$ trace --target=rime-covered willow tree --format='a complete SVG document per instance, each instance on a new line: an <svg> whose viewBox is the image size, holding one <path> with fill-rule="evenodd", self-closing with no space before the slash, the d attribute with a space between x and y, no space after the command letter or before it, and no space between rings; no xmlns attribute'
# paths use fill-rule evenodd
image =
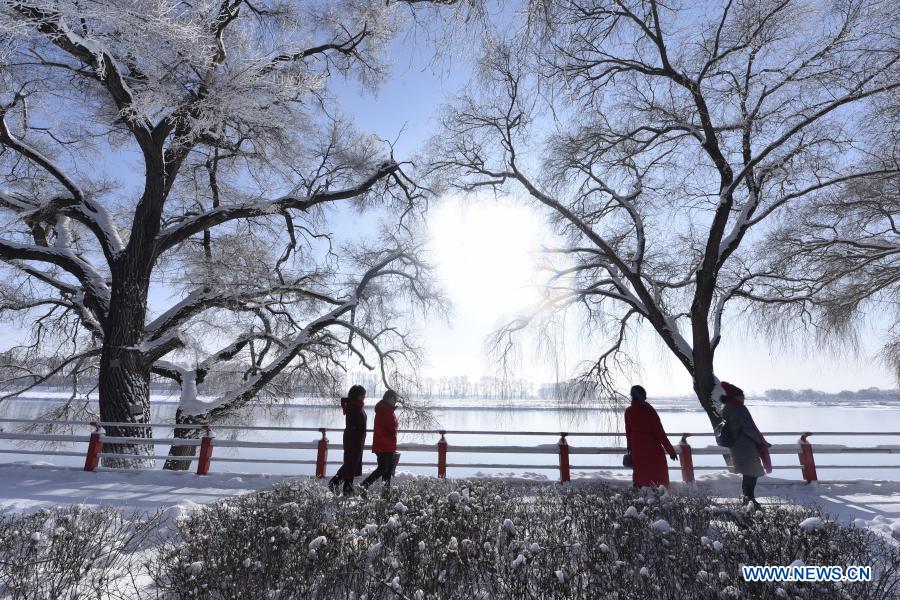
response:
<svg viewBox="0 0 900 600"><path fill-rule="evenodd" d="M611 385L611 369L627 358L623 350L638 321L648 326L693 378L694 392L713 423L717 422L715 359L729 311L753 300L752 285L767 270L755 244L784 207L811 201L839 185L876 176L897 176L897 164L866 161L867 133L879 127L878 99L898 93L897 15L890 3L862 0L817 3L763 0L704 3L627 0L537 0L530 2L524 34L485 51L481 86L447 110L444 135L435 142L434 170L459 189L491 188L510 192L547 209L564 243L550 250L555 270L542 311L511 322L498 336L499 343L543 317L581 309L588 332L608 334L608 341L587 370L596 383Z"/></svg>
<svg viewBox="0 0 900 600"><path fill-rule="evenodd" d="M388 369L415 349L399 321L401 302L408 298L420 306L434 299L409 233L418 214L421 193L382 142L359 133L341 115L332 85L336 78L355 78L363 88L373 89L385 73L388 45L407 15L425 2L181 0L11 1L0 3L0 258L5 263L1 310L32 329L31 342L6 353L7 397L55 376L97 371L101 420L137 424L106 429L113 436L149 435L149 387L152 373L177 381L183 389L179 419L195 414L207 418L240 408L257 395L300 372L305 378L325 376L353 356ZM384 233L365 246L365 232L340 231L332 206L341 204L379 212L386 220ZM198 403L195 388L217 372L230 383L214 403ZM156 286L160 303L175 291L174 305L158 314L148 314L148 294ZM149 448L123 444L107 448L120 454L145 453Z"/></svg>
<svg viewBox="0 0 900 600"><path fill-rule="evenodd" d="M760 318L773 320L776 326L799 323L813 330L820 341L831 342L855 338L857 323L870 318L886 336L880 354L900 383L900 228L900 178L894 175L849 182L790 213L790 217L769 236L766 260L772 274L761 280L752 297L758 302ZM878 164L897 164L900 159L895 148L893 154L880 159ZM895 147L899 140L897 128L883 132L894 139Z"/></svg>

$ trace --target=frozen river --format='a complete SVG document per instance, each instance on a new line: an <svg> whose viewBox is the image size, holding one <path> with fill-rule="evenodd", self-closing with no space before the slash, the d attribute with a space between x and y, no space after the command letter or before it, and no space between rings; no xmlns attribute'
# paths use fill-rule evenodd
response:
<svg viewBox="0 0 900 600"><path fill-rule="evenodd" d="M453 453L454 446L533 446L558 443L559 432L616 433L624 430L621 411L560 407L548 402L529 399L498 402L494 400L433 400L433 416L444 430L537 431L551 432L547 436L447 434L449 463L538 465L546 468L449 468L448 475L457 477L492 472L535 472L555 479L558 459L552 447L547 454ZM837 404L821 405L752 400L747 402L760 429L776 444L795 444L797 435L775 436L770 432L785 431L900 432L900 406L869 404L863 407ZM816 454L820 479L837 480L860 478L900 480L900 453L888 454ZM222 447L214 449L212 471L312 474L314 466L271 463L227 462L227 458L315 460L315 451ZM337 405L319 401L258 412L250 426L327 427L331 443L339 443L343 418ZM695 401L687 399L656 400L655 404L673 444L686 432L709 432L708 420ZM7 400L0 407L0 418L35 418L58 402L51 393L37 394L28 399ZM296 442L317 440L318 432L218 430L219 439ZM571 458L573 477L580 473L609 475L602 468L621 464L620 454L573 454ZM810 438L813 444L837 444L848 446L900 445L900 436L839 436L815 435ZM0 462L41 461L70 467L84 464L80 457L50 457L0 452ZM568 443L574 448L624 446L624 438L571 436ZM435 467L402 467L403 462L436 463L436 452L404 452L400 469L423 474L435 474ZM800 479L797 454L776 454L774 464L793 467L774 473L781 478ZM171 422L175 408L174 403L160 402L154 404L153 422ZM436 444L438 434L401 434L400 442ZM696 456L694 462L697 467L719 467L724 464L720 456ZM826 469L823 465L882 465L880 469ZM32 443L16 446L14 442L0 440L0 449L39 449ZM690 439L695 450L715 443L710 436ZM56 449L83 452L86 443L57 445ZM156 427L154 435L168 438L172 431ZM16 431L16 424L0 423L4 431ZM330 460L340 459L340 451L334 448L329 455ZM160 445L156 453L165 454L169 447ZM677 470L671 473L673 480L681 477ZM618 471L611 475L626 476L626 472ZM370 426L374 414L369 406ZM87 434L88 426L76 431ZM367 452L366 461L375 457Z"/></svg>

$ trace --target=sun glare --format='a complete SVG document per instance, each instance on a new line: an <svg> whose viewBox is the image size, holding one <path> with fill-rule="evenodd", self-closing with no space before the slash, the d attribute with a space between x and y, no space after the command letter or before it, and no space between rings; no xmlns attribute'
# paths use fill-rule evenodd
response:
<svg viewBox="0 0 900 600"><path fill-rule="evenodd" d="M439 276L448 294L460 312L473 313L495 319L514 313L534 304L539 298L538 288L540 276L537 270L542 236L541 221L531 209L507 200L453 197L445 200L434 212L430 224L432 244Z"/></svg>

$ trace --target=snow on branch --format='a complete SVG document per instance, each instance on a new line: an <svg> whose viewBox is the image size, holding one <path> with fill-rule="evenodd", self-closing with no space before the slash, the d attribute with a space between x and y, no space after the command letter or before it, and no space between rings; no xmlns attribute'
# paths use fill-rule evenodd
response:
<svg viewBox="0 0 900 600"><path fill-rule="evenodd" d="M276 378L289 371L298 359L302 363L307 360L306 355L328 361L339 361L329 348L342 347L358 356L364 365L368 364L364 352L354 344L354 337L360 338L376 354L383 378L387 381L388 375L385 365L401 356L407 357L419 350L406 341L406 335L395 326L386 324L370 312L383 305L384 298L396 297L402 289L424 301L429 299L428 290L424 288L425 266L406 248L371 253L365 257L366 268L352 288L352 292L338 297L322 296L328 309L311 319L288 340L280 339L275 355L265 365L259 357L247 374L246 381L233 390L210 401L203 401L188 393L188 404L179 407L185 415L205 415L211 419L233 411L247 403ZM202 363L196 370L193 381L200 383L217 362L230 359L245 348L255 339L266 339L271 336L243 336ZM397 289L374 284L382 279L396 283ZM343 338L331 332L336 327L351 334Z"/></svg>
<svg viewBox="0 0 900 600"><path fill-rule="evenodd" d="M215 308L242 307L249 307L257 303L265 304L269 298L277 297L306 298L333 305L338 305L342 302L322 292L298 286L284 285L233 291L206 286L193 291L181 301L152 321L145 328L148 339L156 339L170 331L181 326L193 317L204 311Z"/></svg>
<svg viewBox="0 0 900 600"><path fill-rule="evenodd" d="M124 246L117 227L108 211L102 206L86 198L82 190L54 161L11 133L6 122L6 109L0 108L0 145L11 149L41 167L62 185L71 195L70 197L54 198L49 201L34 201L0 190L0 205L13 210L19 217L35 223L54 221L58 215L64 215L77 220L88 228L96 237L106 257L107 261L111 263L114 257L123 250Z"/></svg>
<svg viewBox="0 0 900 600"><path fill-rule="evenodd" d="M80 362L87 358L94 358L99 356L100 352L100 348L93 348L88 350L74 354L62 361L56 366L44 373L29 375L31 382L25 386L16 386L15 391L4 395L0 395L0 401L16 397L20 395L44 384L55 376L59 374L72 364Z"/></svg>
<svg viewBox="0 0 900 600"><path fill-rule="evenodd" d="M318 192L305 197L285 196L274 200L222 206L188 218L160 232L157 247L160 254L182 242L191 236L221 224L239 219L247 219L282 213L287 210L296 210L304 212L319 204L357 197L369 192L377 183L399 170L400 166L392 160L384 163L366 179L355 186L339 190Z"/></svg>
<svg viewBox="0 0 900 600"><path fill-rule="evenodd" d="M108 312L110 297L109 290L104 278L90 265L68 249L52 248L19 243L0 238L0 259L13 264L17 264L21 261L37 261L51 264L59 267L76 278L83 287L86 304L99 322L103 322Z"/></svg>
<svg viewBox="0 0 900 600"><path fill-rule="evenodd" d="M12 8L34 25L39 32L47 36L52 43L79 60L92 67L97 80L103 83L129 128L134 133L144 152L151 148L151 127L146 115L134 114L135 107L133 94L111 53L100 43L84 34L75 33L64 21L64 16L55 10L42 9L25 2L12 2Z"/></svg>

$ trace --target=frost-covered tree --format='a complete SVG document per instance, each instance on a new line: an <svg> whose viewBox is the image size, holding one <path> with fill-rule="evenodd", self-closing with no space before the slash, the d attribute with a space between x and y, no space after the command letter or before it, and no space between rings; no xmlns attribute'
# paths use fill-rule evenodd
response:
<svg viewBox="0 0 900 600"><path fill-rule="evenodd" d="M769 236L766 258L771 274L760 281L751 296L759 305L760 319L772 319L776 327L791 327L798 322L814 331L818 340L826 342L856 341L856 324L870 318L886 330L887 338L880 353L900 382L900 205L900 178L895 175L852 181L789 213L790 218ZM879 160L879 164L897 166L897 156Z"/></svg>
<svg viewBox="0 0 900 600"><path fill-rule="evenodd" d="M585 370L595 383L613 385L612 370L628 359L625 345L639 323L647 326L692 377L695 394L713 423L717 422L715 357L730 315L754 298L746 290L767 270L755 247L784 207L813 201L839 186L877 176L897 177L897 164L874 164L865 160L867 132L879 127L878 101L900 89L900 49L896 36L898 16L892 3L870 0L811 3L786 0L731 0L703 3L638 0L535 0L528 3L528 23L523 34L486 50L481 86L447 110L445 133L435 143L434 169L460 190L487 188L509 192L546 209L563 243L550 251L554 272L542 310L511 322L496 338L502 350L514 333L542 320L578 310L586 332L605 343Z"/></svg>
<svg viewBox="0 0 900 600"><path fill-rule="evenodd" d="M97 372L101 420L136 424L106 429L115 436L149 435L149 389L152 373L180 383L185 413L207 418L238 409L265 390L289 383L298 370L306 378L324 376L349 357L380 361L384 370L414 349L398 318L404 298L426 305L433 298L410 236L422 196L385 144L356 130L340 112L334 89L335 78L356 79L363 89L374 89L386 71L388 44L411 11L449 2L337 0L333 1L153 0L11 0L0 3L0 253L3 262L2 309L8 325L14 318L31 331L30 343L6 353L7 397L61 374ZM365 232L339 231L333 206L342 204L383 215L386 229L376 242L364 243ZM195 390L217 371L231 384L214 401L198 403ZM174 305L159 314L148 314L148 296L152 291L161 302L174 290ZM118 454L145 453L151 449L125 444L107 447Z"/></svg>

